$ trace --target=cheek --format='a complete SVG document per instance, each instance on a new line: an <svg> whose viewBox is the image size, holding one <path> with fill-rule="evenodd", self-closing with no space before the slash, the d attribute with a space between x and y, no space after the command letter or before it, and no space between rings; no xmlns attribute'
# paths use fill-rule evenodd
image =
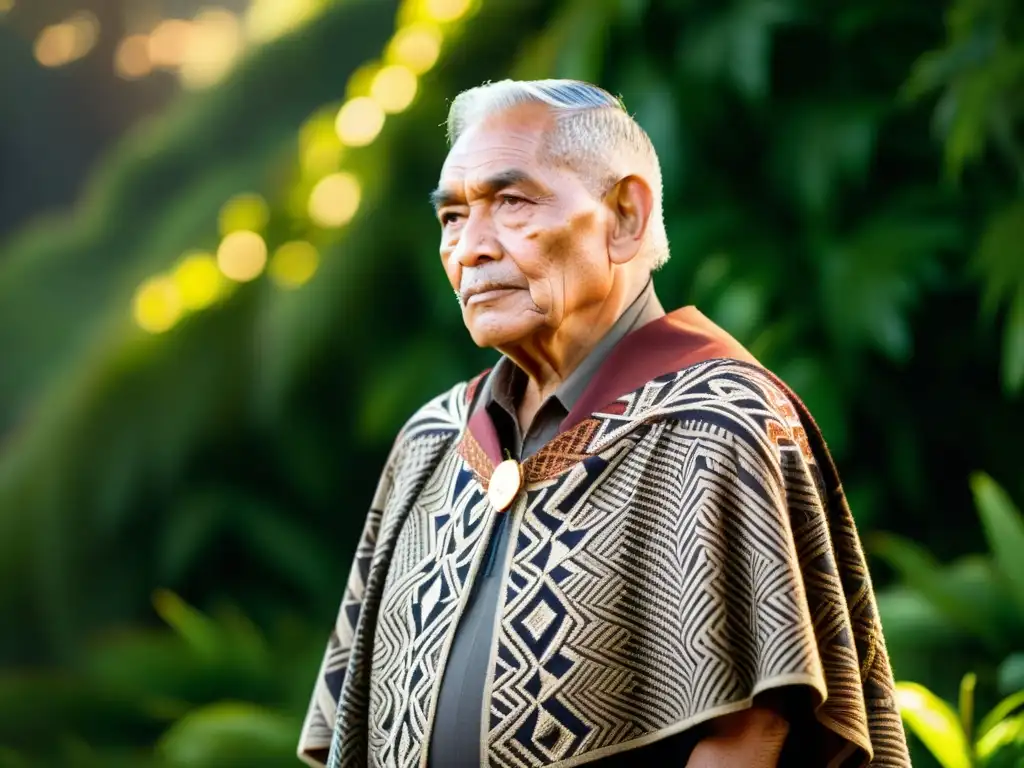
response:
<svg viewBox="0 0 1024 768"><path fill-rule="evenodd" d="M444 238L441 243L440 254L440 258L442 266L449 281L454 288L458 290L461 277L461 269L458 260L454 258L454 247Z"/></svg>

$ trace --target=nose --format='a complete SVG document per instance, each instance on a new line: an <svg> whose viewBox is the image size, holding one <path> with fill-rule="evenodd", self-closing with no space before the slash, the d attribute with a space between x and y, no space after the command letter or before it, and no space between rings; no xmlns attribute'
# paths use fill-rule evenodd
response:
<svg viewBox="0 0 1024 768"><path fill-rule="evenodd" d="M454 260L462 267L472 267L487 261L499 260L502 255L502 250L489 215L485 211L477 210L471 210L459 235L458 242L453 253Z"/></svg>

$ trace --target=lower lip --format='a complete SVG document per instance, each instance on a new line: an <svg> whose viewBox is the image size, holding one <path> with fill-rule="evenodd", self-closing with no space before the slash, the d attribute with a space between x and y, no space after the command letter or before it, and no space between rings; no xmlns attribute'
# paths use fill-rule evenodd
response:
<svg viewBox="0 0 1024 768"><path fill-rule="evenodd" d="M471 295L465 304L469 305L478 304L499 299L511 293L518 289L506 288L504 289L495 289Z"/></svg>

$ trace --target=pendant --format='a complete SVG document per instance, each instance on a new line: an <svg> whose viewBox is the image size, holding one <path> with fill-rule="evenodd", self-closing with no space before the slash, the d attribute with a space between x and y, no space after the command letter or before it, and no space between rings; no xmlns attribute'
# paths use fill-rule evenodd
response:
<svg viewBox="0 0 1024 768"><path fill-rule="evenodd" d="M500 512L505 511L511 504L521 489L523 481L522 467L516 460L507 459L496 466L490 478L487 492L490 503Z"/></svg>

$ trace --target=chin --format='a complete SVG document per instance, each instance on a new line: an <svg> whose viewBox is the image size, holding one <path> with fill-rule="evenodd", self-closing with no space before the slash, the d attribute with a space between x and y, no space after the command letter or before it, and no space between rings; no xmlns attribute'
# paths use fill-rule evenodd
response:
<svg viewBox="0 0 1024 768"><path fill-rule="evenodd" d="M499 349L517 345L536 331L542 324L539 319L525 316L523 312L502 312L488 310L484 312L464 312L464 321L475 344L480 347Z"/></svg>

